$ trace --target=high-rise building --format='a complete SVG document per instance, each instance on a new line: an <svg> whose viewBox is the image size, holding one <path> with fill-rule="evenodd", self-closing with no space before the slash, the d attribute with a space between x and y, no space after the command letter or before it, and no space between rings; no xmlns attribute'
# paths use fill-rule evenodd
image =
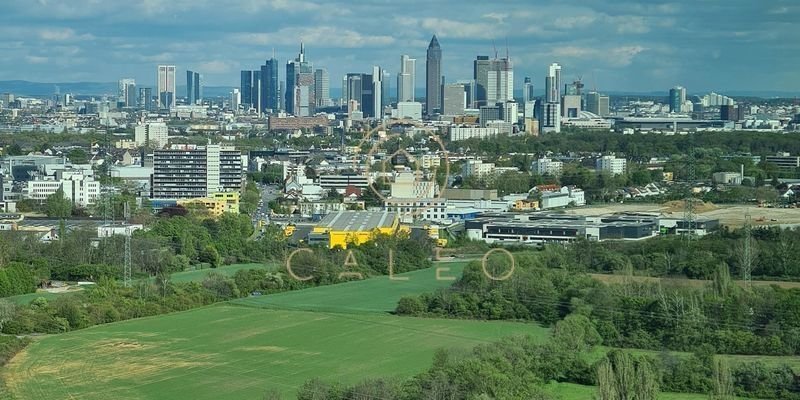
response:
<svg viewBox="0 0 800 400"><path fill-rule="evenodd" d="M560 103L549 103L545 102L542 106L540 121L540 132L560 132L561 119L560 108Z"/></svg>
<svg viewBox="0 0 800 400"><path fill-rule="evenodd" d="M316 102L314 90L315 90L313 65L305 59L304 45L301 41L300 47L300 51L296 59L287 63L285 104L287 112L298 116L310 116L314 114Z"/></svg>
<svg viewBox="0 0 800 400"><path fill-rule="evenodd" d="M513 100L513 66L509 58L497 58L491 59L487 56L478 56L473 64L473 77L476 83L476 96L477 106L492 105L499 102L503 102Z"/></svg>
<svg viewBox="0 0 800 400"><path fill-rule="evenodd" d="M219 192L234 192L241 191L243 180L243 173L241 152L232 147L217 145L205 146L183 146L171 149L155 150L153 154L153 173L151 177L151 199L177 199L206 197Z"/></svg>
<svg viewBox="0 0 800 400"><path fill-rule="evenodd" d="M425 111L427 115L432 115L441 112L441 92L442 70L441 66L442 56L442 51L436 36L434 34L427 49L426 60L426 106Z"/></svg>
<svg viewBox="0 0 800 400"><path fill-rule="evenodd" d="M118 103L122 104L125 107L135 107L137 103L136 100L136 94L137 96L135 80L131 78L127 78L119 80L118 85Z"/></svg>
<svg viewBox="0 0 800 400"><path fill-rule="evenodd" d="M595 91L592 91L586 94L586 110L590 112L598 115L604 117L610 115L609 108L609 97L605 95L602 95Z"/></svg>
<svg viewBox="0 0 800 400"><path fill-rule="evenodd" d="M444 85L443 108L442 115L462 115L464 112L466 101L466 92L463 84L454 84Z"/></svg>
<svg viewBox="0 0 800 400"><path fill-rule="evenodd" d="M238 110L241 100L241 94L239 89L237 88L233 88L230 94L229 104L229 108L232 110Z"/></svg>
<svg viewBox="0 0 800 400"><path fill-rule="evenodd" d="M372 100L373 104L372 111L372 115L366 115L377 118L381 118L383 114L383 91L384 85L382 80L384 76L383 70L378 66L373 66L372 75L372 92L373 96Z"/></svg>
<svg viewBox="0 0 800 400"><path fill-rule="evenodd" d="M673 113L677 113L681 112L683 104L686 102L686 89L681 86L677 86L670 89L669 94L669 112Z"/></svg>
<svg viewBox="0 0 800 400"><path fill-rule="evenodd" d="M173 65L159 65L158 68L157 80L158 102L160 109L172 109L175 105L176 83L176 67Z"/></svg>
<svg viewBox="0 0 800 400"><path fill-rule="evenodd" d="M381 94L382 88L381 81L375 82L375 76L382 76L382 71L376 65L373 69L373 74L353 73L348 73L343 80L343 91L345 104L351 104L351 101L355 101L358 105L358 109L363 112L363 117L380 117L382 106Z"/></svg>
<svg viewBox="0 0 800 400"><path fill-rule="evenodd" d="M530 77L525 77L523 87L523 103L525 104L533 102L535 97L534 92L534 86Z"/></svg>
<svg viewBox="0 0 800 400"><path fill-rule="evenodd" d="M188 70L186 72L186 96L187 104L194 105L202 102L202 77L199 73Z"/></svg>
<svg viewBox="0 0 800 400"><path fill-rule="evenodd" d="M573 94L563 95L561 103L562 117L564 118L578 118L581 110L581 96Z"/></svg>
<svg viewBox="0 0 800 400"><path fill-rule="evenodd" d="M241 97L241 104L245 111L246 111L252 108L258 109L260 104L261 94L261 71L253 71L243 70L241 73L240 89Z"/></svg>
<svg viewBox="0 0 800 400"><path fill-rule="evenodd" d="M273 57L266 60L264 65L260 68L260 80L261 86L260 91L259 108L261 112L273 112L277 111L279 106L278 101L278 92L279 88L278 77L279 63L277 59Z"/></svg>
<svg viewBox="0 0 800 400"><path fill-rule="evenodd" d="M146 87L142 87L138 89L138 96L137 103L138 107L142 108L148 111L154 111L153 99L152 88Z"/></svg>
<svg viewBox="0 0 800 400"><path fill-rule="evenodd" d="M330 83L327 69L323 68L317 68L314 73L314 78L316 101L316 108L330 107L332 105L330 97Z"/></svg>
<svg viewBox="0 0 800 400"><path fill-rule="evenodd" d="M488 56L477 56L477 57L473 64L473 79L475 82L475 99L471 107L476 108L487 105L488 70L489 71L491 64Z"/></svg>
<svg viewBox="0 0 800 400"><path fill-rule="evenodd" d="M278 98L278 109L281 111L285 111L285 92L286 90L285 81L280 81L279 83Z"/></svg>
<svg viewBox="0 0 800 400"><path fill-rule="evenodd" d="M561 68L560 64L554 63L549 66L548 74L546 78L545 85L545 102L550 103L560 103Z"/></svg>
<svg viewBox="0 0 800 400"><path fill-rule="evenodd" d="M411 58L407 55L401 55L401 66L397 78L397 84L398 102L413 102L415 98L416 76L416 59Z"/></svg>
<svg viewBox="0 0 800 400"><path fill-rule="evenodd" d="M391 81L391 75L388 71L382 70L381 87L381 97L382 97L381 101L383 109L381 113L383 113L391 104L390 92L391 88L390 89Z"/></svg>

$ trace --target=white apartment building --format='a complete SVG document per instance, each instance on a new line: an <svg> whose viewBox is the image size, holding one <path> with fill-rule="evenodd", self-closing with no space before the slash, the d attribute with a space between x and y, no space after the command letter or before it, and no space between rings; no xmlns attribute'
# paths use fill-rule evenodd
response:
<svg viewBox="0 0 800 400"><path fill-rule="evenodd" d="M142 147L151 147L160 149L168 144L168 129L166 123L162 122L149 122L151 123L140 124L135 127L135 137L134 139L137 146Z"/></svg>
<svg viewBox="0 0 800 400"><path fill-rule="evenodd" d="M618 158L614 156L608 155L598 158L596 161L596 168L597 172L607 172L613 175L620 175L626 173L626 165L627 161L623 158Z"/></svg>
<svg viewBox="0 0 800 400"><path fill-rule="evenodd" d="M442 222L447 220L447 200L434 198L393 198L385 200L385 210L391 212L397 212L400 216L402 221L408 223L418 220L423 220L435 222Z"/></svg>
<svg viewBox="0 0 800 400"><path fill-rule="evenodd" d="M482 139L496 136L500 133L500 129L496 127L488 127L484 128L478 127L467 127L451 126L449 130L450 132L450 141L458 141L473 138L477 138Z"/></svg>
<svg viewBox="0 0 800 400"><path fill-rule="evenodd" d="M494 174L495 170L495 163L485 163L481 160L467 160L462 167L462 176L465 178L470 176L475 175L480 178L488 176Z"/></svg>
<svg viewBox="0 0 800 400"><path fill-rule="evenodd" d="M534 172L540 175L560 176L563 168L563 162L553 160L546 157L544 157L532 162L531 169Z"/></svg>
<svg viewBox="0 0 800 400"><path fill-rule="evenodd" d="M394 198L432 198L436 196L436 182L424 180L418 174L410 172L401 172L396 175L393 183L391 183L391 196Z"/></svg>
<svg viewBox="0 0 800 400"><path fill-rule="evenodd" d="M422 168L425 169L437 168L441 166L442 157L436 154L423 154L422 156L418 157L418 159Z"/></svg>

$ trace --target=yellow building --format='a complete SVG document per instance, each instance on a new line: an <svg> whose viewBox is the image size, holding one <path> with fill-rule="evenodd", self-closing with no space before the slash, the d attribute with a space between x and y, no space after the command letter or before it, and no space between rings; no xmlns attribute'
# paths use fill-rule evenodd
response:
<svg viewBox="0 0 800 400"><path fill-rule="evenodd" d="M204 198L182 199L177 201L178 205L188 208L202 206L208 211L210 216L217 218L226 212L239 214L239 192L220 192L218 193L213 193L210 197Z"/></svg>
<svg viewBox="0 0 800 400"><path fill-rule="evenodd" d="M513 206L513 211L534 211L539 209L539 202L535 200L516 200Z"/></svg>
<svg viewBox="0 0 800 400"><path fill-rule="evenodd" d="M382 211L340 211L329 214L314 227L309 237L309 242L326 242L329 248L338 248L346 249L349 244L360 245L368 241L376 234L384 234L391 235L408 228L400 225L398 213Z"/></svg>

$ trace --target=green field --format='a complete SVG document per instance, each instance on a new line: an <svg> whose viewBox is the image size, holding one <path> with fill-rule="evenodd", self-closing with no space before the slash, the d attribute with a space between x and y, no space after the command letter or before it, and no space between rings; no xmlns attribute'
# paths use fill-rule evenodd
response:
<svg viewBox="0 0 800 400"><path fill-rule="evenodd" d="M544 338L547 330L530 324L409 318L377 315L359 315L263 309L223 304L170 315L117 323L45 338L33 343L10 363L4 374L9 390L20 399L257 399L269 387L275 388L290 396L307 380L317 375L337 382L354 383L366 377L396 376L408 377L429 367L435 349L443 347L467 348L512 334L528 333Z"/></svg>
<svg viewBox="0 0 800 400"><path fill-rule="evenodd" d="M395 278L408 280L390 280L388 276L382 276L369 279L282 293L266 296L249 297L233 301L233 303L251 306L294 310L372 313L384 313L393 311L402 296L432 292L440 288L450 287L453 280L436 280L436 268L442 269L440 277L460 277L468 261L457 261L455 262L438 262L435 267L397 275ZM449 271L443 270L449 267Z"/></svg>

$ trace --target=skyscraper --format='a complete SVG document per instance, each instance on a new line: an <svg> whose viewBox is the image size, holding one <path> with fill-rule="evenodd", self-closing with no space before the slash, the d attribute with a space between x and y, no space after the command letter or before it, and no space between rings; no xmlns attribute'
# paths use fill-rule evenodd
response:
<svg viewBox="0 0 800 400"><path fill-rule="evenodd" d="M530 77L525 77L523 87L523 103L527 104L533 102L535 97L534 92L534 86Z"/></svg>
<svg viewBox="0 0 800 400"><path fill-rule="evenodd" d="M461 115L464 113L466 94L464 85L456 83L457 84L448 84L444 86L443 111L443 115Z"/></svg>
<svg viewBox="0 0 800 400"><path fill-rule="evenodd" d="M261 80L261 71L251 71L245 70L241 72L240 90L241 96L241 104L244 109L247 110L254 108L258 109L260 102Z"/></svg>
<svg viewBox="0 0 800 400"><path fill-rule="evenodd" d="M605 95L602 95L595 91L592 91L586 94L586 110L590 112L604 117L609 115L609 97Z"/></svg>
<svg viewBox="0 0 800 400"><path fill-rule="evenodd" d="M388 107L391 103L390 95L391 75L388 71L382 70L381 85L382 108Z"/></svg>
<svg viewBox="0 0 800 400"><path fill-rule="evenodd" d="M681 112L682 105L686 102L686 89L681 86L676 86L669 90L669 111L672 112L677 113Z"/></svg>
<svg viewBox="0 0 800 400"><path fill-rule="evenodd" d="M381 118L383 111L383 81L382 81L384 74L382 69L378 66L373 66L372 81L373 89L372 87L373 99L373 112L371 116L377 118Z"/></svg>
<svg viewBox="0 0 800 400"><path fill-rule="evenodd" d="M157 84L159 107L162 109L172 109L175 105L176 81L175 83L176 75L176 67L173 65L159 65L158 68L157 80L158 84Z"/></svg>
<svg viewBox="0 0 800 400"><path fill-rule="evenodd" d="M561 68L560 64L554 63L549 66L548 76L547 74L545 85L545 103L560 103Z"/></svg>
<svg viewBox="0 0 800 400"><path fill-rule="evenodd" d="M487 56L478 56L473 64L473 78L476 84L476 105L479 107L485 105L494 105L495 103L513 100L513 66L509 58L497 58L491 59Z"/></svg>
<svg viewBox="0 0 800 400"><path fill-rule="evenodd" d="M314 90L316 97L316 106L321 108L331 106L330 93L330 83L327 69L323 68L319 68L315 70L314 77L315 90Z"/></svg>
<svg viewBox="0 0 800 400"><path fill-rule="evenodd" d="M413 102L415 98L416 60L417 59L411 58L407 55L401 55L401 63L400 72L398 73L397 80L398 102Z"/></svg>
<svg viewBox="0 0 800 400"><path fill-rule="evenodd" d="M489 70L491 63L488 56L477 56L477 57L473 64L473 79L475 83L475 95L474 104L470 105L472 107L477 108L487 105L487 103L488 70Z"/></svg>
<svg viewBox="0 0 800 400"><path fill-rule="evenodd" d="M273 112L278 110L278 92L279 88L278 77L278 73L279 65L278 60L273 57L266 60L264 65L260 68L261 85L259 106L260 112Z"/></svg>
<svg viewBox="0 0 800 400"><path fill-rule="evenodd" d="M118 103L122 103L124 107L134 107L137 105L136 96L136 87L135 80L131 78L127 78L119 80L118 85Z"/></svg>
<svg viewBox="0 0 800 400"><path fill-rule="evenodd" d="M186 93L187 104L193 105L197 103L202 101L202 87L201 89L202 81L202 77L199 73L188 70L186 72L186 85L187 95Z"/></svg>
<svg viewBox="0 0 800 400"><path fill-rule="evenodd" d="M425 111L427 115L432 115L441 111L441 84L442 76L441 69L442 51L436 36L434 34L427 49L426 60L426 107Z"/></svg>
<svg viewBox="0 0 800 400"><path fill-rule="evenodd" d="M316 101L314 91L315 90L313 65L305 59L304 45L301 41L300 47L300 51L296 59L287 63L285 104L287 112L298 116L309 116L314 113Z"/></svg>
<svg viewBox="0 0 800 400"><path fill-rule="evenodd" d="M146 87L140 87L138 90L139 94L137 103L138 107L142 108L148 111L154 111L153 102L152 88Z"/></svg>

